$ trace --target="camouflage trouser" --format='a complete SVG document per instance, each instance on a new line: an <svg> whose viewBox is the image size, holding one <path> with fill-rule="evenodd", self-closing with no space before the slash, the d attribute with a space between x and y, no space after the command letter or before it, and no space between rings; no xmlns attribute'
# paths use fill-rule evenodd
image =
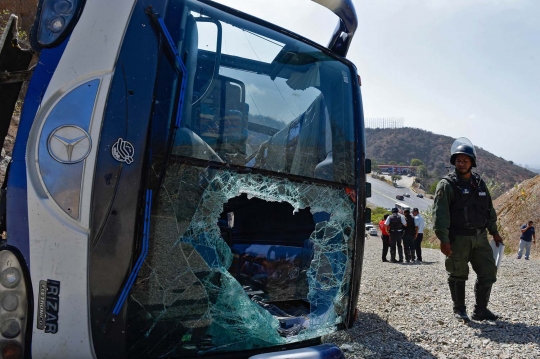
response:
<svg viewBox="0 0 540 359"><path fill-rule="evenodd" d="M483 287L491 287L496 280L497 269L493 255L493 252L487 238L487 233L485 230L483 233L473 236L467 236L457 235L452 242L452 255L445 260L445 265L448 275L448 281L465 281L468 279L469 269L468 263L470 262L477 275L477 284Z"/></svg>

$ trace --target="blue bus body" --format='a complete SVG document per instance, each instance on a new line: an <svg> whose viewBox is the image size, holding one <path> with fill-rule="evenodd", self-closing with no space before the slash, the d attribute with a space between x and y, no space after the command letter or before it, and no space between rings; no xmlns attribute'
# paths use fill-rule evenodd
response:
<svg viewBox="0 0 540 359"><path fill-rule="evenodd" d="M28 87L5 189L5 222L7 237L0 245L0 349L3 357L68 358L173 358L343 358L340 348L321 343L321 336L351 327L356 317L364 241L366 171L363 115L359 79L354 65L344 58L356 27L356 16L349 0L332 9L341 19L327 48L270 23L208 0L125 0L121 1L41 0L31 41L39 56Z"/></svg>

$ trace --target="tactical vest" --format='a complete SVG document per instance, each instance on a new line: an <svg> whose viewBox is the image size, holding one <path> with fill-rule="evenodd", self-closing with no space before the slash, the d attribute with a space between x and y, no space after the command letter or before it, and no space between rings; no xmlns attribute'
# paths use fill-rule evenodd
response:
<svg viewBox="0 0 540 359"><path fill-rule="evenodd" d="M390 218L389 225L390 231L397 231L402 229L401 217L398 215L392 215Z"/></svg>
<svg viewBox="0 0 540 359"><path fill-rule="evenodd" d="M407 226L405 229L405 233L410 234L415 234L416 232L416 230L414 222L414 217L413 217L410 215L406 216L405 217L407 225Z"/></svg>
<svg viewBox="0 0 540 359"><path fill-rule="evenodd" d="M472 172L471 180L466 182L459 179L455 173L451 173L442 178L451 184L454 195L454 201L449 205L450 209L450 218L451 228L468 229L486 228L490 210L489 205L489 195L485 184L478 174Z"/></svg>

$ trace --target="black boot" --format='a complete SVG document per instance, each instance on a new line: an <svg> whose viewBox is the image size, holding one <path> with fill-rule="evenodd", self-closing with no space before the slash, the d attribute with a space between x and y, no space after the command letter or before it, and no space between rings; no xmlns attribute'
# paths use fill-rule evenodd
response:
<svg viewBox="0 0 540 359"><path fill-rule="evenodd" d="M499 319L499 316L491 312L487 307L489 301L491 290L491 285L488 286L479 284L478 281L475 284L475 288L476 304L472 316L473 319L478 321L489 320L495 320Z"/></svg>
<svg viewBox="0 0 540 359"><path fill-rule="evenodd" d="M454 305L453 310L455 318L462 322L466 323L470 322L470 318L468 316L466 311L465 300L465 287L466 281L449 281L449 286L452 298Z"/></svg>

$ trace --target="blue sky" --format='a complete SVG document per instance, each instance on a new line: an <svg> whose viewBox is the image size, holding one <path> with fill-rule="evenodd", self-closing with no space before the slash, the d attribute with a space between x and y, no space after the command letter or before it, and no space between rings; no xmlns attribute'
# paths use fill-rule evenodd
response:
<svg viewBox="0 0 540 359"><path fill-rule="evenodd" d="M540 36L540 0L381 0L361 1L353 0L359 20L359 25L347 57L356 64L362 79L362 88L365 116L369 118L388 117L401 117L405 119L405 126L418 128L453 137L467 137L476 145L496 155L523 165L540 168ZM326 46L338 18L327 9L309 0L217 0L220 2L277 24L309 38Z"/></svg>

